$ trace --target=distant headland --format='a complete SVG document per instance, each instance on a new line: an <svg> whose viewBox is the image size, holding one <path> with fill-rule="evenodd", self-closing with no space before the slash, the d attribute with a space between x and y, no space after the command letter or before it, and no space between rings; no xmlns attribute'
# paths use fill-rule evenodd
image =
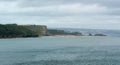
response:
<svg viewBox="0 0 120 65"><path fill-rule="evenodd" d="M74 31L76 32L72 32L58 29L48 29L46 33L46 36L107 36L107 35L100 33L95 34L89 33L86 35L80 32Z"/></svg>
<svg viewBox="0 0 120 65"><path fill-rule="evenodd" d="M47 26L43 25L24 25L10 24L0 24L0 38L12 38L27 37L33 37L48 36L55 36L59 35L60 36L66 36L70 35L75 36L86 36L82 34L83 33L77 32L70 32L63 30L52 29L48 29ZM97 34L93 35L92 33L89 33L88 36L108 36L104 34Z"/></svg>

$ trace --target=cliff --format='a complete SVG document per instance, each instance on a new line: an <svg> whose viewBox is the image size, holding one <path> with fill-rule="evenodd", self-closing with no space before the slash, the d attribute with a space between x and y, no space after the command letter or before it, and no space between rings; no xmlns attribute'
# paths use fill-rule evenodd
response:
<svg viewBox="0 0 120 65"><path fill-rule="evenodd" d="M19 25L22 26L25 28L35 32L36 33L40 36L45 35L47 31L47 26L43 25Z"/></svg>

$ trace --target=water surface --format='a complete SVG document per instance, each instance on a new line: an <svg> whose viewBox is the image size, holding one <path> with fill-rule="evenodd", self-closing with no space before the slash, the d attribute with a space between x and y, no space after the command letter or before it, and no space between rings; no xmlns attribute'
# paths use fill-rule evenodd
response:
<svg viewBox="0 0 120 65"><path fill-rule="evenodd" d="M1 39L0 42L0 65L120 65L120 37L86 37L88 36L84 37L66 36L68 37L49 37L31 38L25 38L7 39Z"/></svg>

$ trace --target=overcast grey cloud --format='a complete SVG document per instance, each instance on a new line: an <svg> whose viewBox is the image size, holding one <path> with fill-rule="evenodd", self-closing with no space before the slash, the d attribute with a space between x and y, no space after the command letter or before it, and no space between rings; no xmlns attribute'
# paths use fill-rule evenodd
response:
<svg viewBox="0 0 120 65"><path fill-rule="evenodd" d="M120 10L120 0L0 0L0 23L9 23L26 24L36 24L47 25L49 27L61 27L78 28L91 28L108 29L120 29Z"/></svg>

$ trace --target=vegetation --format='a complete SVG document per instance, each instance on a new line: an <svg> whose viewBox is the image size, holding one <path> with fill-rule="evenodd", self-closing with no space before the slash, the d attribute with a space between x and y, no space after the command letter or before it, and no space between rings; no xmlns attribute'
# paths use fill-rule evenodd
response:
<svg viewBox="0 0 120 65"><path fill-rule="evenodd" d="M31 30L24 27L25 26L20 26L16 24L8 24L4 25L0 24L0 38L8 38L21 37L38 37L39 35L39 34Z"/></svg>
<svg viewBox="0 0 120 65"><path fill-rule="evenodd" d="M47 30L47 26L41 25L21 25L19 26L25 27L25 28L35 32L37 34L41 36L45 35Z"/></svg>

